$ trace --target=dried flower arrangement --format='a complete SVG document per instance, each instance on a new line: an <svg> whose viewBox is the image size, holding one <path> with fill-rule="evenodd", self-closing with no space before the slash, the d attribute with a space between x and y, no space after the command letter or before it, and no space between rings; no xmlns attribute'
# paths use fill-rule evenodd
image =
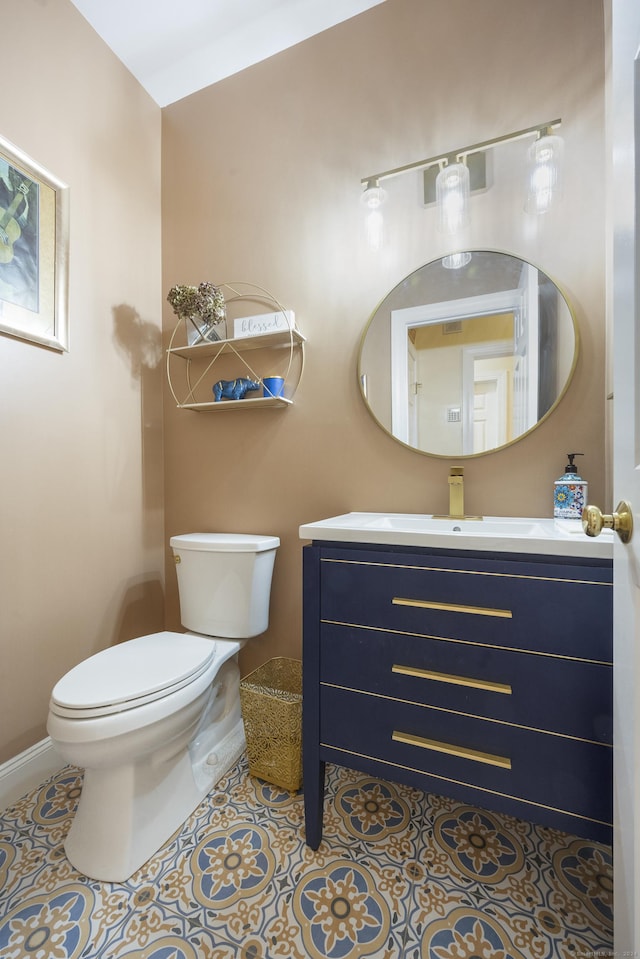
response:
<svg viewBox="0 0 640 959"><path fill-rule="evenodd" d="M167 298L176 316L182 319L189 320L194 324L202 336L206 337L209 328L222 322L226 317L225 301L222 291L211 282L202 282L198 286L178 285L171 288ZM204 325L204 329L200 330L195 321L200 320Z"/></svg>

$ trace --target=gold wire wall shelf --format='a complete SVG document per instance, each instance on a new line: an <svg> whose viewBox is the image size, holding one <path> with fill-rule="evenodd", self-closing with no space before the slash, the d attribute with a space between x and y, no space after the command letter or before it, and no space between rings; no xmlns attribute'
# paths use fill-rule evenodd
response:
<svg viewBox="0 0 640 959"><path fill-rule="evenodd" d="M268 291L256 285L238 281L218 284L225 297L226 313L226 331L233 329L235 321L248 318L259 321L261 315L270 318L269 326L277 327L265 332L215 339L196 338L196 342L190 344L191 326L187 320L180 318L173 331L167 351L167 378L171 392L178 408L204 412L217 412L272 408L286 408L291 406L303 372L305 336L291 323L290 315ZM230 382L239 378L245 378L259 384L259 389L248 393L241 399L215 399L212 393L214 382L221 381ZM264 395L263 380L274 375L284 379L284 390L279 396ZM181 371L175 376L178 363Z"/></svg>

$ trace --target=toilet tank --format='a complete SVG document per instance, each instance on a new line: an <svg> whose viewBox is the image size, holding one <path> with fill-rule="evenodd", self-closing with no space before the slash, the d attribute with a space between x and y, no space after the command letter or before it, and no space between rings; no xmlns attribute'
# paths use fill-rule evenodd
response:
<svg viewBox="0 0 640 959"><path fill-rule="evenodd" d="M190 533L171 537L170 543L175 559L180 603L181 623L188 630L206 635L238 639L254 637L268 628L271 582L276 550L280 543L279 538L273 536L219 533Z"/></svg>

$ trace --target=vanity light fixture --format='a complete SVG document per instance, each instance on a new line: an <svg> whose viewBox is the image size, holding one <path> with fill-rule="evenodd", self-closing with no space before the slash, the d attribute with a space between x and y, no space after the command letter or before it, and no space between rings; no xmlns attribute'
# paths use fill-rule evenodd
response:
<svg viewBox="0 0 640 959"><path fill-rule="evenodd" d="M441 231L450 235L456 234L468 224L470 193L487 187L486 166L486 152L497 145L533 136L536 140L530 150L531 170L528 177L528 194L525 208L526 212L545 213L560 193L560 165L563 149L563 141L554 131L561 123L560 118L551 121L379 173L362 179L362 201L368 210L367 223L367 234L371 248L378 249L382 242L382 216L379 208L387 197L379 182L410 172L423 171L425 204L436 202L438 210L438 224ZM450 267L454 269L456 265L452 260Z"/></svg>
<svg viewBox="0 0 640 959"><path fill-rule="evenodd" d="M386 193L379 185L378 178L370 178L367 182L364 191L361 196L361 201L367 210L366 217L366 228L367 238L370 248L375 251L380 249L383 243L384 227L384 219L381 208L386 199Z"/></svg>
<svg viewBox="0 0 640 959"><path fill-rule="evenodd" d="M469 225L470 177L469 171L464 160L443 163L436 179L436 200L438 212L438 229L443 233L450 235L456 234Z"/></svg>
<svg viewBox="0 0 640 959"><path fill-rule="evenodd" d="M553 202L561 193L561 181L563 150L564 146L562 138L551 133L549 129L541 130L529 151L528 193L525 208L526 212L540 214L547 212Z"/></svg>

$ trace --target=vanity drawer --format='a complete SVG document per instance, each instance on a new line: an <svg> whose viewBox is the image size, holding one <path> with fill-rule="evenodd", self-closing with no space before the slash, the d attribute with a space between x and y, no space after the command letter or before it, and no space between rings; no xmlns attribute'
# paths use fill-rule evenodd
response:
<svg viewBox="0 0 640 959"><path fill-rule="evenodd" d="M382 697L323 686L321 694L320 721L320 750L328 758L333 758L332 749L342 756L341 763L358 767L362 760L375 760L381 763L380 775L403 781L408 773L422 788L457 797L465 787L471 787L483 793L485 804L491 808L491 796L506 798L544 809L566 813L609 825L612 820L612 748L565 738L396 701L390 703ZM530 808L514 814L535 815ZM420 773L430 778L421 782Z"/></svg>
<svg viewBox="0 0 640 959"><path fill-rule="evenodd" d="M448 710L524 726L537 730L552 731L595 742L612 743L612 666L595 663L519 652L460 642L452 642L324 623L320 635L320 681L325 684L383 695L392 703L399 700L436 706Z"/></svg>
<svg viewBox="0 0 640 959"><path fill-rule="evenodd" d="M505 647L601 661L611 661L612 588L610 567L492 560L474 560L418 554L409 558L401 553L322 550L320 564L320 617L323 622L359 625L438 638L462 640L486 646Z"/></svg>

